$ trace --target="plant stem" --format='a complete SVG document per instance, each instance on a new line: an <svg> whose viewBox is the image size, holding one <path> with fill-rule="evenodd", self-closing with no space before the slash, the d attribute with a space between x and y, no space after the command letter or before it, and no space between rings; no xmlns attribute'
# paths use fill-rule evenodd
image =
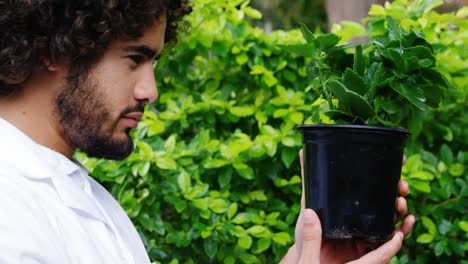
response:
<svg viewBox="0 0 468 264"><path fill-rule="evenodd" d="M326 86L326 81L325 83L324 78L322 70L322 60L320 56L320 54L318 54L318 59L319 57L317 64L319 72L320 84L321 82L323 92L328 102L330 110L334 109L330 94Z"/></svg>
<svg viewBox="0 0 468 264"><path fill-rule="evenodd" d="M440 207L441 207L450 203L458 200L461 199L461 196L458 196L454 197L450 199L444 201L438 204L431 208L431 209L428 213L430 214L431 213Z"/></svg>

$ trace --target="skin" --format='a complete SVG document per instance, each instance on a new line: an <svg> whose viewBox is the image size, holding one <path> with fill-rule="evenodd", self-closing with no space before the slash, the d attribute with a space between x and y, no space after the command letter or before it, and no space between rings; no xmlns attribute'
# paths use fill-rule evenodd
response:
<svg viewBox="0 0 468 264"><path fill-rule="evenodd" d="M129 155L133 149L133 144L128 132L135 126L143 110L143 106L156 100L157 92L153 69L153 63L161 54L164 44L164 38L166 26L166 18L162 17L146 28L142 37L136 40L117 40L111 43L101 59L87 71L73 80L69 80L67 63L51 64L38 70L22 85L20 90L12 96L0 99L0 116L14 125L35 141L70 158L77 147L92 156L114 159L122 159Z"/></svg>
<svg viewBox="0 0 468 264"><path fill-rule="evenodd" d="M397 229L393 238L381 245L379 244L361 241L353 241L349 240L341 241L338 240L322 241L322 232L319 218L313 210L309 209L305 209L304 185L301 200L301 213L296 224L295 237L295 242L281 262L283 264L287 264L298 263L302 264L309 263L321 263L334 264L342 263L365 264L370 263L374 264L383 263L388 263L392 257L396 255L401 248L404 237L410 233L413 227L415 220L414 216L408 215ZM409 193L408 184L402 180L399 183L398 190L400 197L397 198L396 203L398 214L395 221L398 222L407 212L407 206L406 201L403 197ZM301 150L300 154L301 168L301 174L303 178L303 154Z"/></svg>

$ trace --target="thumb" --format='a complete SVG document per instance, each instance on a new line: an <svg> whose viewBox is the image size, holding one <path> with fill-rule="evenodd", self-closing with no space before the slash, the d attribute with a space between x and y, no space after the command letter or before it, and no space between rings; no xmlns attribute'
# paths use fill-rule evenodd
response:
<svg viewBox="0 0 468 264"><path fill-rule="evenodd" d="M305 209L302 215L303 219L303 237L301 254L300 263L309 263L316 264L320 263L320 255L322 235L322 231L320 221L316 213L311 209Z"/></svg>

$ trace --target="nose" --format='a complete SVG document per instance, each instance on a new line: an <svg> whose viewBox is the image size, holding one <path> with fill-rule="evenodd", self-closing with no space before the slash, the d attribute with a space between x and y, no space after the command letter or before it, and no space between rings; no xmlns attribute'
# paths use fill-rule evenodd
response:
<svg viewBox="0 0 468 264"><path fill-rule="evenodd" d="M136 87L134 89L134 98L142 104L146 104L153 103L157 99L158 95L157 87L154 74L152 65L148 65L142 73L141 77L137 83Z"/></svg>

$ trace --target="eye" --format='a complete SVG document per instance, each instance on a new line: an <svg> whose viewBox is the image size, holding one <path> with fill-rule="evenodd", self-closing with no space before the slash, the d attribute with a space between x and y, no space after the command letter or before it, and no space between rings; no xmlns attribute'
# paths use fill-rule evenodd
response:
<svg viewBox="0 0 468 264"><path fill-rule="evenodd" d="M134 62L134 63L138 65L142 63L143 62L145 58L143 56L139 55L131 55L126 58L128 58Z"/></svg>

